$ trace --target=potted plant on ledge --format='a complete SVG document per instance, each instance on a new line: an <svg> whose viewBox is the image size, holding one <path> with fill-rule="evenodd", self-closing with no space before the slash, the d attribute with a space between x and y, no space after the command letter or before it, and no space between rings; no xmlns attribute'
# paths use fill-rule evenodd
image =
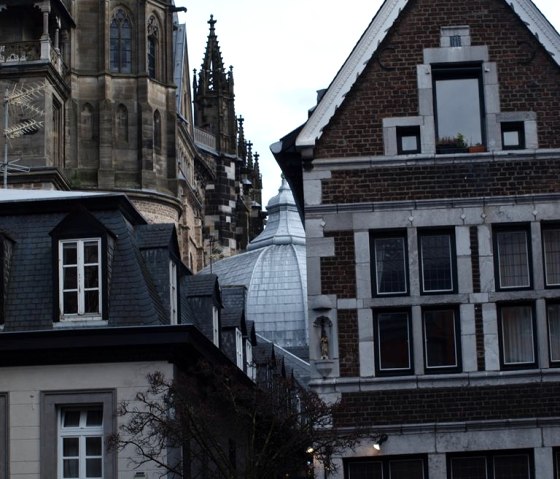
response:
<svg viewBox="0 0 560 479"><path fill-rule="evenodd" d="M438 139L436 146L436 152L441 154L464 153L469 152L468 147L463 134L457 132L457 135L453 137L443 137Z"/></svg>

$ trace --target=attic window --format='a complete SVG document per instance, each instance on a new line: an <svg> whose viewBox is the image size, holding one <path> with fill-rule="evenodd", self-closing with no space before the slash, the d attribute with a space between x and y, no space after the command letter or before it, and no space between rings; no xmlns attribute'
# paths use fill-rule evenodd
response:
<svg viewBox="0 0 560 479"><path fill-rule="evenodd" d="M463 47L471 45L470 30L470 26L448 26L444 27L441 27L440 34L440 47Z"/></svg>

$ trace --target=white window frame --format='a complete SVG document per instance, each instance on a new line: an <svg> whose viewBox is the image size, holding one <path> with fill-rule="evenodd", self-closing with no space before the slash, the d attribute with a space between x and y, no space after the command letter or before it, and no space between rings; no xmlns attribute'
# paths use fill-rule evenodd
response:
<svg viewBox="0 0 560 479"><path fill-rule="evenodd" d="M404 295L408 294L408 285L407 242L407 238L405 234L392 234L374 234L373 241L373 253L374 259L373 263L375 274L375 283L376 295L382 296L395 295ZM383 291L379 291L382 284L380 277L383 273L380 269L386 262L383 258L379 258L379 254L378 246L380 241L389 241L394 240L402 242L402 262L403 284L403 290Z"/></svg>
<svg viewBox="0 0 560 479"><path fill-rule="evenodd" d="M101 238L82 238L76 239L60 240L58 244L59 301L60 315L61 320L101 319L103 311L102 298L102 251ZM76 266L77 270L76 288L64 288L64 269L69 266L64 264L63 249L66 244L75 244L77 252L77 262ZM77 313L67 313L64 309L64 293L68 291L77 291L78 301L78 309ZM98 271L98 283L97 288L85 288L85 267L97 265ZM91 313L85 313L85 293L88 291L94 291L97 289L98 295L98 311ZM97 243L98 253L98 263L84 263L84 244L93 242Z"/></svg>
<svg viewBox="0 0 560 479"><path fill-rule="evenodd" d="M531 287L531 277L530 252L529 248L530 242L530 238L527 229L523 228L516 229L512 228L513 229L501 230L495 231L496 237L497 274L499 288L503 290L508 289L519 289ZM525 263L524 267L526 275L526 281L523 283L509 284L504 284L502 266L506 267L508 266L502 264L505 257L501 254L504 247L500 240L507 237L510 237L514 234L523 234L525 239L524 246L524 255Z"/></svg>
<svg viewBox="0 0 560 479"><path fill-rule="evenodd" d="M451 232L445 231L440 232L434 231L426 231L418 234L419 242L420 267L422 279L421 284L422 292L423 294L444 293L451 293L455 291L455 259L454 236ZM434 237L437 236L447 237L449 260L449 269L450 283L449 288L443 289L427 289L426 284L425 271L426 269L424 265L425 261L424 246L423 240L430 237Z"/></svg>
<svg viewBox="0 0 560 479"><path fill-rule="evenodd" d="M177 267L176 263L172 259L169 263L170 295L170 324L174 325L178 324L178 299L177 276Z"/></svg>
<svg viewBox="0 0 560 479"><path fill-rule="evenodd" d="M214 345L218 346L218 348L220 344L219 317L219 311L217 307L213 305L212 310L212 327L213 341Z"/></svg>
<svg viewBox="0 0 560 479"><path fill-rule="evenodd" d="M255 365L253 361L253 347L251 341L248 339L246 339L245 344L246 357L247 371L247 375L253 382L256 378L256 370Z"/></svg>
<svg viewBox="0 0 560 479"><path fill-rule="evenodd" d="M103 453L105 448L103 422L99 425L91 426L86 426L87 410L97 409L102 411L102 406L96 407L82 407L78 409L70 407L60 408L58 412L58 422L59 426L58 433L57 475L58 479L65 479L64 473L63 462L65 458L64 453L63 442L65 438L77 438L79 442L78 456L69 456L79 461L79 475L77 479L86 479L86 477L94 479L103 479L104 475L103 470L103 464L104 460ZM94 477L90 476L86 476L86 463L87 459L99 459L101 462L101 476ZM101 455L86 455L86 439L91 438L100 438L101 442ZM79 425L74 427L65 427L63 422L65 412L70 410L78 411L80 415Z"/></svg>
<svg viewBox="0 0 560 479"><path fill-rule="evenodd" d="M501 352L502 364L507 367L517 367L530 366L536 364L535 327L533 306L529 304L509 304L500 306L499 314L501 343ZM522 353L514 351L514 346L523 346L514 344L530 336L530 358L527 360L516 360L512 358L515 354L519 355ZM505 317L505 313L507 309L512 310L525 309L528 315L520 318L529 321L526 323L516 322L520 317L509 317L512 323L506 326ZM514 328L518 329L518 333L515 337L515 332ZM527 326L530 326L530 331L526 331ZM509 330L510 336L506 334ZM510 357L507 357L508 353Z"/></svg>
<svg viewBox="0 0 560 479"><path fill-rule="evenodd" d="M236 363L239 368L243 370L243 338L241 330L240 330L236 328L235 330L236 346Z"/></svg>

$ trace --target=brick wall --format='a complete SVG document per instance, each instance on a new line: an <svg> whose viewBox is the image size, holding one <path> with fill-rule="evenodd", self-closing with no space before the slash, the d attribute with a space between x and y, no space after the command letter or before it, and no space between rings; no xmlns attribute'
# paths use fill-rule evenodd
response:
<svg viewBox="0 0 560 479"><path fill-rule="evenodd" d="M381 391L365 393L343 393L341 409L335 418L335 424L340 427L358 424L366 425L409 424L444 422L517 419L529 417L536 418L555 417L560 415L560 383L533 383L491 387L475 387Z"/></svg>
<svg viewBox="0 0 560 479"><path fill-rule="evenodd" d="M440 26L470 25L472 45L488 45L490 60L497 63L500 86L501 112L532 111L537 113L539 137L539 145L544 148L560 147L556 132L560 131L560 71L539 43L506 4L500 0L471 0L463 2L450 2L446 0L417 0L408 3L393 29L382 43L332 119L318 142L315 154L316 158L346 156L378 155L383 153L382 118L418 115L418 102L416 64L423 64L423 48L439 48Z"/></svg>
<svg viewBox="0 0 560 479"><path fill-rule="evenodd" d="M326 234L325 237L333 237L335 242L335 257L331 257L321 258L321 274L322 294L336 294L340 298L356 298L355 252L353 232L338 232L330 234Z"/></svg>
<svg viewBox="0 0 560 479"><path fill-rule="evenodd" d="M439 198L463 198L489 196L533 194L558 192L560 188L560 160L529 160L485 161L448 165L425 165L379 168L345 171L333 171L331 179L323 181L323 204L364 202L369 201L417 200Z"/></svg>
<svg viewBox="0 0 560 479"><path fill-rule="evenodd" d="M338 310L338 328L339 350L340 376L345 377L354 377L359 376L359 356L358 333L358 323L356 310Z"/></svg>

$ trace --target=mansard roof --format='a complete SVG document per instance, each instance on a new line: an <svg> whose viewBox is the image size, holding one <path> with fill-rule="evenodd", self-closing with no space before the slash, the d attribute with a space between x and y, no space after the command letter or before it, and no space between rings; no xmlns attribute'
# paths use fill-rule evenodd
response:
<svg viewBox="0 0 560 479"><path fill-rule="evenodd" d="M321 135L324 128L344 101L346 96L394 24L411 0L385 0L370 24L333 80L298 136L296 142L296 148L314 147L316 141ZM510 7L537 39L556 63L560 66L560 35L531 0L502 0Z"/></svg>

